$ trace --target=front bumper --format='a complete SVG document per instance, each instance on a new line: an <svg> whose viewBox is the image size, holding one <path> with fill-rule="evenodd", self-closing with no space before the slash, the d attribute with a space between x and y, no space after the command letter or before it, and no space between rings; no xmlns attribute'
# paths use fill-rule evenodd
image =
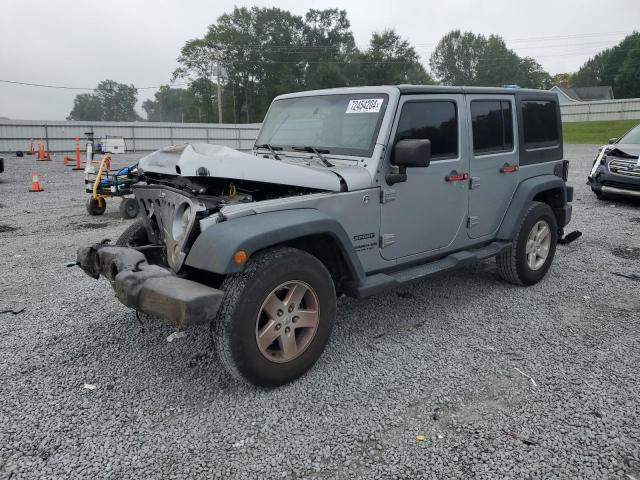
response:
<svg viewBox="0 0 640 480"><path fill-rule="evenodd" d="M640 197L640 178L633 177L628 175L623 175L614 173L607 170L605 166L600 166L588 181L592 189L595 193L602 194L618 195L636 197Z"/></svg>
<svg viewBox="0 0 640 480"><path fill-rule="evenodd" d="M219 308L223 295L222 291L185 278L181 278L169 270L157 265L150 264L143 253L133 248L111 246L107 244L98 244L80 248L77 253L77 264L90 276L97 279L102 275L110 281L120 302L140 312L158 316L181 327L197 324L209 323L215 316Z"/></svg>

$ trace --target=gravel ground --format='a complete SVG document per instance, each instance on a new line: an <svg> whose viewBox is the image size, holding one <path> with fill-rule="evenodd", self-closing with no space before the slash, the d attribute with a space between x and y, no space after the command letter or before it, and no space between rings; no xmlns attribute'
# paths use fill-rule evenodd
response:
<svg viewBox="0 0 640 480"><path fill-rule="evenodd" d="M85 214L81 174L62 166L60 159L50 163L9 157L0 181L0 310L26 308L20 314L0 313L0 478L340 478L559 478L640 479L640 314L639 283L611 274L640 270L640 210L637 204L598 201L584 184L595 146L568 146L565 151L572 165L570 182L576 187L572 227L585 235L572 244L559 246L555 263L546 279L534 287L520 288L499 281L492 261L362 301L340 298L336 327L327 350L310 373L292 384L272 391L236 383L222 371L211 350L207 327L189 330L186 337L167 343L172 327L151 321L143 334L132 312L118 303L105 280L94 281L75 268L65 268L79 245L117 236L129 223L119 218L116 200L110 202L103 218ZM45 193L26 193L34 165L44 183Z"/></svg>

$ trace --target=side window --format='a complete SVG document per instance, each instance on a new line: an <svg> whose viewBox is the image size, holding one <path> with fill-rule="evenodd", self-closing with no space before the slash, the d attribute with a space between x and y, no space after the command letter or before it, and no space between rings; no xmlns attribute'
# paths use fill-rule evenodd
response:
<svg viewBox="0 0 640 480"><path fill-rule="evenodd" d="M556 107L556 102L539 100L522 101L523 137L525 146L531 147L556 145L559 141L559 130Z"/></svg>
<svg viewBox="0 0 640 480"><path fill-rule="evenodd" d="M407 139L429 139L431 144L432 161L447 158L454 158L458 156L458 128L456 104L452 101L417 101L415 102L408 102L403 105L397 129L396 141Z"/></svg>
<svg viewBox="0 0 640 480"><path fill-rule="evenodd" d="M513 122L511 102L504 100L473 100L471 104L472 130L473 140L473 150L475 155L479 155L496 152L509 151L513 150Z"/></svg>

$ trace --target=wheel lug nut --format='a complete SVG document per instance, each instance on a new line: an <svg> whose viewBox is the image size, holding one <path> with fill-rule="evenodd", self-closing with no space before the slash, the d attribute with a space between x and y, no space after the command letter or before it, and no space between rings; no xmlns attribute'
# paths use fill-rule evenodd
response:
<svg viewBox="0 0 640 480"><path fill-rule="evenodd" d="M281 328L281 324L276 324L275 328L276 330L280 330Z"/></svg>
<svg viewBox="0 0 640 480"><path fill-rule="evenodd" d="M286 327L285 330L285 334L288 334L290 331L290 327Z"/></svg>
<svg viewBox="0 0 640 480"><path fill-rule="evenodd" d="M292 318L292 322L295 323L298 321L299 317L295 316Z"/></svg>
<svg viewBox="0 0 640 480"><path fill-rule="evenodd" d="M277 309L277 314L278 316L282 316L284 314L283 310L279 309L278 311Z"/></svg>
<svg viewBox="0 0 640 480"><path fill-rule="evenodd" d="M290 313L294 310L294 306L292 303L290 306L289 304L288 311Z"/></svg>

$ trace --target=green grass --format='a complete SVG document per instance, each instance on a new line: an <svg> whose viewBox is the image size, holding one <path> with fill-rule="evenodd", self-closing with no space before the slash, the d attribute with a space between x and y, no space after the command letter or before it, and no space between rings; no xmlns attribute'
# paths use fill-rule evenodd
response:
<svg viewBox="0 0 640 480"><path fill-rule="evenodd" d="M564 143L575 144L606 144L610 138L616 138L621 136L628 130L639 123L640 120L616 120L614 121L567 122L563 122L563 135Z"/></svg>

